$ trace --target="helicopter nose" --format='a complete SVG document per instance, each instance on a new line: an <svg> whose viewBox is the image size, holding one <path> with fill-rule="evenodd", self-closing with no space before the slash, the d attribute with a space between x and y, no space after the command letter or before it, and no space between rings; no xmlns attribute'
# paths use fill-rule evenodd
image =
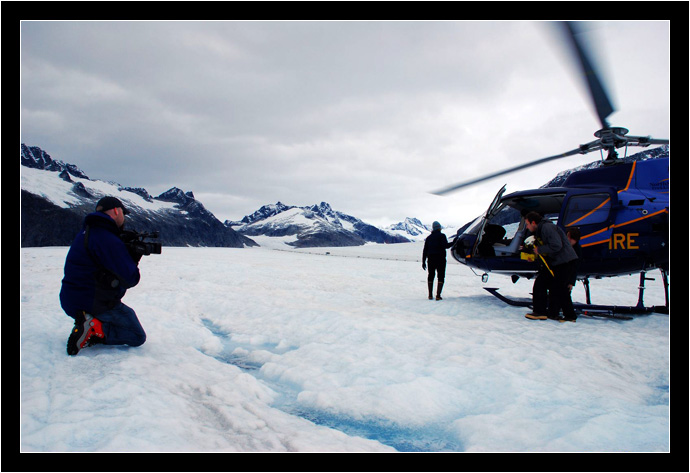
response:
<svg viewBox="0 0 690 473"><path fill-rule="evenodd" d="M454 244L451 249L451 253L454 258L459 262L466 265L466 254L467 248L471 248L471 246L468 246L468 237L461 235L456 240Z"/></svg>

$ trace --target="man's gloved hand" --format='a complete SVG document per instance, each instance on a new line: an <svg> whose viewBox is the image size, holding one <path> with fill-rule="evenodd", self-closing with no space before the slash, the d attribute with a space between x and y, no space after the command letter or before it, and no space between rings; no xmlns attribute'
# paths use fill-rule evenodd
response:
<svg viewBox="0 0 690 473"><path fill-rule="evenodd" d="M426 264L426 263L424 260L422 263L422 269L425 270L427 269Z"/></svg>
<svg viewBox="0 0 690 473"><path fill-rule="evenodd" d="M142 257L144 253L145 247L145 243L136 241L129 244L127 248L130 255L135 264L139 265L138 264Z"/></svg>

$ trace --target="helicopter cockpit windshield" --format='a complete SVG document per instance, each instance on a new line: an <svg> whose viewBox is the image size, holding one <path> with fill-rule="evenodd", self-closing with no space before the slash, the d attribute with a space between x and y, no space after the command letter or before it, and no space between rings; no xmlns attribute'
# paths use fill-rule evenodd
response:
<svg viewBox="0 0 690 473"><path fill-rule="evenodd" d="M464 242L464 251L456 256L487 258L517 256L525 237L528 236L524 221L524 215L531 211L535 211L557 224L562 204L566 194L566 189L540 189L536 191L517 192L503 197L504 187L497 195L486 214L465 227L459 232L458 241Z"/></svg>
<svg viewBox="0 0 690 473"><path fill-rule="evenodd" d="M557 225L562 204L566 194L564 191L558 192L544 189L546 192L534 193L520 192L511 194L501 199L498 205L488 216L483 232L479 239L477 249L482 257L503 256L510 256L518 254L520 245L528 235L525 227L524 216L531 211L535 211Z"/></svg>
<svg viewBox="0 0 690 473"><path fill-rule="evenodd" d="M519 247L526 236L524 222L519 211L511 206L506 202L502 202L487 221L477 246L480 255L484 257L503 256L511 255L517 253Z"/></svg>

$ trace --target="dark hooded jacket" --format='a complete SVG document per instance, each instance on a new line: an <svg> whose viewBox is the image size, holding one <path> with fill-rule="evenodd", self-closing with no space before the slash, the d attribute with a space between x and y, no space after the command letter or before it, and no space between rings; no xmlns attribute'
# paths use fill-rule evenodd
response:
<svg viewBox="0 0 690 473"><path fill-rule="evenodd" d="M119 304L127 289L138 284L140 277L139 269L119 236L120 230L113 219L101 212L95 212L86 216L82 230L74 239L66 258L60 296L61 306L66 313L74 318L82 311L95 315L108 311Z"/></svg>
<svg viewBox="0 0 690 473"><path fill-rule="evenodd" d="M557 266L578 259L576 252L570 244L564 231L546 219L542 219L537 228L536 236L544 243L537 247L539 254L547 258L550 265Z"/></svg>
<svg viewBox="0 0 690 473"><path fill-rule="evenodd" d="M453 244L448 242L446 235L439 230L434 230L426 239L424 244L422 260L424 263L427 259L434 260L446 260L446 249L451 247Z"/></svg>

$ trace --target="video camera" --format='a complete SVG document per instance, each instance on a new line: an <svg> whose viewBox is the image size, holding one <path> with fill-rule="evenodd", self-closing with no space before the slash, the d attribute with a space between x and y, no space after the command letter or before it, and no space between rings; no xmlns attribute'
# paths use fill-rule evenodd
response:
<svg viewBox="0 0 690 473"><path fill-rule="evenodd" d="M132 256L140 256L154 254L161 254L162 250L162 245L158 242L143 241L147 239L158 239L160 234L156 231L152 232L137 232L132 230L122 231L120 237Z"/></svg>

